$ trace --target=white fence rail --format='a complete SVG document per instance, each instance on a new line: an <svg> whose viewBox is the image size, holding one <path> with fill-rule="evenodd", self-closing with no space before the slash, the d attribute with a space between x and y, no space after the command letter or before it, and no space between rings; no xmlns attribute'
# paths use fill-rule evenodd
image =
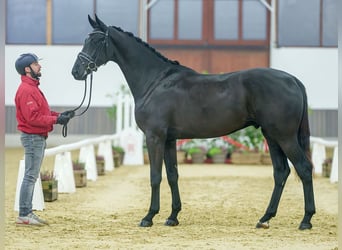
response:
<svg viewBox="0 0 342 250"><path fill-rule="evenodd" d="M330 176L330 181L333 183L338 182L338 141L325 140L321 138L315 137L311 137L310 140L312 147L312 161L315 168L315 173L318 174L322 174L322 165L326 158L326 149L327 147L332 148L334 149L333 154L332 160L332 164Z"/></svg>

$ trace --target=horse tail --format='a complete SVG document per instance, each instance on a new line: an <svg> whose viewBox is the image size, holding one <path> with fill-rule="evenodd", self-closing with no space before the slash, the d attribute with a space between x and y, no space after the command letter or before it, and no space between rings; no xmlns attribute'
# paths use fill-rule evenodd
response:
<svg viewBox="0 0 342 250"><path fill-rule="evenodd" d="M300 82L297 78L296 81L301 90L303 97L303 102L302 119L299 127L298 134L298 141L308 160L312 163L311 161L310 142L310 132L308 114L308 109L307 96L305 88L302 82Z"/></svg>

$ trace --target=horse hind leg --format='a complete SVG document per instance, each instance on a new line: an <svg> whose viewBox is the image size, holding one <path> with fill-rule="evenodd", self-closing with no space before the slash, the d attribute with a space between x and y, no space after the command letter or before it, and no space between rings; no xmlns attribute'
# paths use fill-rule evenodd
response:
<svg viewBox="0 0 342 250"><path fill-rule="evenodd" d="M172 211L165 223L165 225L170 226L177 226L179 223L177 218L178 214L181 210L181 201L179 192L178 181L178 170L177 165L176 146L176 142L177 141L173 140L171 141L167 141L165 147L164 159L165 163L168 182L169 185L171 190L172 200Z"/></svg>
<svg viewBox="0 0 342 250"><path fill-rule="evenodd" d="M255 228L269 228L269 220L276 215L281 196L287 179L290 173L290 170L286 156L279 145L273 140L269 138L267 138L273 166L274 187L270 201L267 209L263 217L261 217Z"/></svg>
<svg viewBox="0 0 342 250"><path fill-rule="evenodd" d="M304 195L304 202L305 206L304 208L305 212L304 217L300 224L299 229L301 230L308 229L312 229L311 219L315 212L315 205L313 188L313 184L312 175L313 167L311 162L306 155L298 143L296 139L292 141L296 143L291 142L283 143L282 147L284 151L292 163L298 175L302 182Z"/></svg>

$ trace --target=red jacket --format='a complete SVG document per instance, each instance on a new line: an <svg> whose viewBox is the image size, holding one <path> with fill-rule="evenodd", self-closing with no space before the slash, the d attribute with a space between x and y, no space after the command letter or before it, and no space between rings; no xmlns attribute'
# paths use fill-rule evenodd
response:
<svg viewBox="0 0 342 250"><path fill-rule="evenodd" d="M48 103L42 92L40 91L39 87L39 80L33 79L29 77L25 76L21 76L21 83L16 93L15 99L16 111L17 127L19 131L30 134L36 134L44 136L48 136L48 132L52 131L53 127L57 120L59 113L51 111L50 110Z"/></svg>

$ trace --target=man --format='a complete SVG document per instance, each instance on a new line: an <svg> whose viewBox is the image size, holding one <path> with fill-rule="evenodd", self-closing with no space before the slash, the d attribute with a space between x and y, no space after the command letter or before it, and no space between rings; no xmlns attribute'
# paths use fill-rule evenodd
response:
<svg viewBox="0 0 342 250"><path fill-rule="evenodd" d="M40 173L40 169L43 158L46 145L46 141L49 132L53 130L53 125L56 124L66 125L70 119L74 116L74 111L66 111L61 114L50 110L48 103L43 94L39 88L39 79L41 75L41 66L38 62L38 57L31 53L21 54L15 63L16 71L21 75L21 84L17 90L15 98L17 127L21 134L21 142L24 148L25 154L25 172L20 191L19 206L19 216L16 221L16 225L33 225L37 226L48 225L47 221L40 218L32 212L32 202L35 183Z"/></svg>

